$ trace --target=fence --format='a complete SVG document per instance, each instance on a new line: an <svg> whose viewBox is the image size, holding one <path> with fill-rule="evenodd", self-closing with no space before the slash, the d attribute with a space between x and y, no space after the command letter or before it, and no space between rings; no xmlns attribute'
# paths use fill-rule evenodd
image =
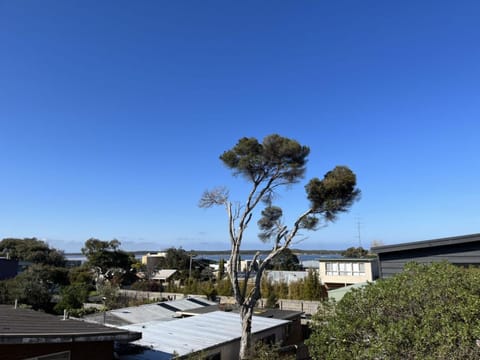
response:
<svg viewBox="0 0 480 360"><path fill-rule="evenodd" d="M162 301L166 299L173 300L177 300L182 299L188 296L202 297L207 298L202 295L186 295L182 293L158 292L154 292L130 290L125 290L119 290L120 294L127 297L137 299L153 301ZM288 310L304 312L305 314L310 315L315 314L320 304L320 301L295 300L285 299L281 299L277 301L278 308L282 310ZM235 304L235 297L219 296L217 298L221 304ZM259 308L264 308L266 304L266 299L260 299L257 304Z"/></svg>

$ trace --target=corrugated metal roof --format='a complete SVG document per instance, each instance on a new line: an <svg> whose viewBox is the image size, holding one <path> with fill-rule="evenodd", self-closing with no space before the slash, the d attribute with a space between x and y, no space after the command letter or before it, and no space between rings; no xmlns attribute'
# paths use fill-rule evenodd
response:
<svg viewBox="0 0 480 360"><path fill-rule="evenodd" d="M152 278L152 280L166 280L176 273L178 271L175 269L164 269L156 272Z"/></svg>
<svg viewBox="0 0 480 360"><path fill-rule="evenodd" d="M317 260L304 260L306 261L302 261L301 264L304 268L311 268L318 269L319 267L320 262Z"/></svg>
<svg viewBox="0 0 480 360"><path fill-rule="evenodd" d="M155 321L132 325L123 326L122 328L130 331L138 331L142 332L142 339L133 343L150 349L148 353L123 357L121 359L170 359L175 351L180 356L210 348L239 339L241 335L241 322L239 314L228 312L217 311L206 314L204 314L168 322ZM258 316L253 316L252 325L252 334L287 324L290 321L262 317Z"/></svg>
<svg viewBox="0 0 480 360"><path fill-rule="evenodd" d="M369 284L369 282L361 282L363 283L358 283L346 286L336 289L328 291L328 298L333 299L338 302L339 301L343 298L345 294L353 289L360 288L361 288ZM375 281L372 282L375 283Z"/></svg>
<svg viewBox="0 0 480 360"><path fill-rule="evenodd" d="M140 333L131 334L123 329L114 328L72 319L66 319L64 320L60 317L33 310L21 308L15 308L10 305L0 305L0 343L23 343L27 340L32 343L41 342L61 342L84 341L112 341L118 339L128 339L132 340L140 337Z"/></svg>
<svg viewBox="0 0 480 360"><path fill-rule="evenodd" d="M192 301L187 298L165 302L156 303L111 310L106 313L104 318L102 314L97 314L86 316L85 319L95 322L102 323L104 319L106 324L118 326L119 325L135 324L140 323L157 320L165 321L172 320L179 316L176 311L183 311L203 307L200 302L205 304L205 306L217 304L216 303L202 298L198 299L201 301ZM194 300L197 298L190 298ZM164 304L167 306L162 306Z"/></svg>

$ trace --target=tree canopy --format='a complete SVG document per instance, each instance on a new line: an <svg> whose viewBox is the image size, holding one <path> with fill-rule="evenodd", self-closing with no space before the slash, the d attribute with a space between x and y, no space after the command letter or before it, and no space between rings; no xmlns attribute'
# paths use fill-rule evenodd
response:
<svg viewBox="0 0 480 360"><path fill-rule="evenodd" d="M86 256L89 266L94 267L98 267L102 269L102 272L106 272L108 269L117 268L122 269L126 271L130 271L132 265L135 261L134 254L119 249L121 244L119 240L104 241L92 238L86 241L84 246L81 250L84 255Z"/></svg>
<svg viewBox="0 0 480 360"><path fill-rule="evenodd" d="M61 267L65 265L65 258L63 252L51 247L45 242L34 237L35 238L26 238L22 239L14 238L6 238L0 241L0 254L6 255L11 259L31 262L37 264L41 264Z"/></svg>
<svg viewBox="0 0 480 360"><path fill-rule="evenodd" d="M343 257L350 258L362 258L368 255L368 251L364 249L361 247L350 247L345 250L346 251L341 252L341 254Z"/></svg>
<svg viewBox="0 0 480 360"><path fill-rule="evenodd" d="M447 263L435 263L431 265L421 265L410 263L403 272L395 276L347 293L340 302L320 309L314 320L313 332L307 343L310 353L314 359L432 359L480 359L480 347L476 344L480 336L480 269L456 267Z"/></svg>
<svg viewBox="0 0 480 360"><path fill-rule="evenodd" d="M287 248L270 262L269 266L266 268L269 270L296 271L303 270L298 257L288 248Z"/></svg>

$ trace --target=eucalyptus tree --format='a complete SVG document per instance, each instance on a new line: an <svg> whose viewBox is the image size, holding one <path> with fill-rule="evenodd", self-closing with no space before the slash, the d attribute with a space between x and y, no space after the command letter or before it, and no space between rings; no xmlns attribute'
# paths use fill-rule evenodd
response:
<svg viewBox="0 0 480 360"><path fill-rule="evenodd" d="M231 248L229 261L226 271L232 285L234 296L239 307L242 326L241 346L239 355L241 359L247 359L252 348L251 335L252 317L254 306L260 297L261 279L264 271L274 259L291 246L292 242L301 230L315 230L335 220L338 214L347 211L359 196L360 192L356 186L356 176L347 166L338 166L326 173L322 179L312 178L305 186L307 204L303 212L296 219L290 227L285 224L282 209L274 204L279 191L299 182L304 178L308 156L310 152L309 147L301 145L295 140L275 134L265 137L261 143L255 138L241 138L232 149L225 151L219 158L236 176L243 177L249 184L250 188L244 203L232 202L229 197L229 191L223 186L204 192L199 203L199 207L224 206L228 216L228 229ZM254 275L254 286L247 290L247 281L239 280L240 251L246 230L260 207L264 207L257 222L260 230L259 240L271 243L271 250L260 263L259 252L255 254L250 266L246 269L245 280Z"/></svg>

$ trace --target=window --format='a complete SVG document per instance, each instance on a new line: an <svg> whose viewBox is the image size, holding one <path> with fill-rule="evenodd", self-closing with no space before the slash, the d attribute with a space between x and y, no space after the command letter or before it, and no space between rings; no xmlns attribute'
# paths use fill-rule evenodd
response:
<svg viewBox="0 0 480 360"><path fill-rule="evenodd" d="M333 276L338 275L338 263L334 263L328 262L326 264L326 275L330 275Z"/></svg>
<svg viewBox="0 0 480 360"><path fill-rule="evenodd" d="M353 266L353 276L361 276L365 275L365 263L354 263Z"/></svg>
<svg viewBox="0 0 480 360"><path fill-rule="evenodd" d="M339 274L342 276L351 276L352 274L352 264L350 263L339 263Z"/></svg>
<svg viewBox="0 0 480 360"><path fill-rule="evenodd" d="M365 276L365 263L359 263L337 262L326 262L326 276Z"/></svg>

